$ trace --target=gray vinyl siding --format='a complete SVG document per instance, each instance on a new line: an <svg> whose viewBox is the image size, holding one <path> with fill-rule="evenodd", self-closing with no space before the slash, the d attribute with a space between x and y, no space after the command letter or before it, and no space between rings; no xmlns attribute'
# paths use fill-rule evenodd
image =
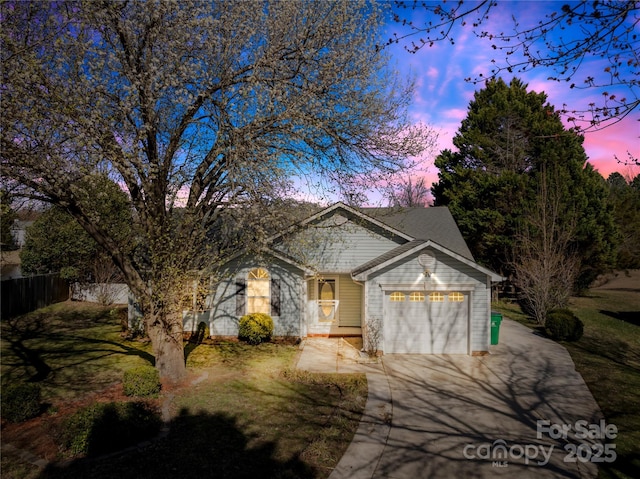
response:
<svg viewBox="0 0 640 479"><path fill-rule="evenodd" d="M236 312L237 300L237 289L236 284L238 280L246 280L250 270L259 267L264 267L269 272L271 279L278 279L280 283L280 316L273 316L274 326L274 336L301 336L303 332L301 326L304 314L304 297L306 293L304 285L303 272L297 268L276 258L256 259L243 258L232 261L225 266L215 290L210 320L210 333L214 336L238 336L238 321L241 316Z"/></svg>
<svg viewBox="0 0 640 479"><path fill-rule="evenodd" d="M422 275L423 269L417 262L418 253L404 259L401 263L397 263L370 276L368 280L367 290L366 319L381 319L383 314L384 291L379 286L387 284L403 284L408 287L429 291L445 287L450 291L456 291L456 284L471 285L471 290L466 289L465 294L469 294L470 306L470 324L469 329L470 351L487 351L489 346L490 305L487 290L487 278L485 274L437 250L433 249L436 259L436 264L431 277L426 282Z"/></svg>
<svg viewBox="0 0 640 479"><path fill-rule="evenodd" d="M341 221L335 217L316 226L311 226L308 230L301 232L285 243L278 246L278 249L297 259L304 264L320 272L343 273L349 273L357 267L398 246L397 242L390 238L385 237L351 221L336 226L332 224Z"/></svg>

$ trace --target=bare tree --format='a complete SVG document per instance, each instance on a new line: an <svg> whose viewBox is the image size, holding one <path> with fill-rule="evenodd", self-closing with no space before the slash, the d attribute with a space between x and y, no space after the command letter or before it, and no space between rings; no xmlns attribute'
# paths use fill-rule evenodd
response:
<svg viewBox="0 0 640 479"><path fill-rule="evenodd" d="M98 302L105 306L113 304L119 292L118 283L122 281L120 273L109 257L105 257L103 253L94 258L93 267L93 286Z"/></svg>
<svg viewBox="0 0 640 479"><path fill-rule="evenodd" d="M519 290L519 295L525 310L534 317L540 325L544 325L548 312L556 308L566 307L579 267L578 257L570 250L575 234L575 224L571 221L563 221L567 216L562 210L562 200L559 187L551 180L551 185L544 170L540 180L538 196L528 214L525 216L521 232L516 239L513 256L513 266L515 273L515 283Z"/></svg>
<svg viewBox="0 0 640 479"><path fill-rule="evenodd" d="M415 180L410 175L404 179L396 182L393 182L389 185L387 194L389 201L389 205L393 207L426 207L429 201L430 187L426 185L424 176Z"/></svg>
<svg viewBox="0 0 640 479"><path fill-rule="evenodd" d="M408 166L407 158L420 154L426 141L424 129L408 125L406 111L412 87L393 78L385 53L375 48L384 15L376 5L364 0L310 1L306 0L213 2L167 0L143 2L3 2L1 40L2 70L1 161L3 176L21 186L23 195L63 206L108 253L140 302L162 379L178 382L185 374L180 306L190 272L209 267L234 244L221 242L226 217L237 219L249 236L282 212L272 208L292 185L291 178L311 175L339 189L354 191ZM129 194L137 247L127 250L106 228L88 200L100 192L83 180L96 171L107 171ZM256 220L243 222L244 211Z"/></svg>
<svg viewBox="0 0 640 479"><path fill-rule="evenodd" d="M638 108L640 104L640 37L637 32L640 21L640 1L579 1L562 4L560 9L530 23L517 2L498 2L494 0L485 0L477 2L449 2L445 0L433 2L395 2L394 18L397 23L409 28L409 33L392 36L386 44L406 42L405 49L413 54L425 47L444 40L454 44L456 34L465 28L471 28L474 34L489 41L488 46L503 56L503 60L492 59L490 75L496 77L503 73L522 73L538 67L548 67L554 72L548 79L569 84L570 89L600 89L602 102L585 105L582 109L564 108L563 112L576 126L586 130L599 129L619 121ZM502 31L491 31L486 25L492 12L504 6L512 13L513 26L501 25ZM584 64L588 58L600 58L606 63L599 72ZM416 11L427 13L425 22L413 22L410 18L411 12ZM621 96L610 93L609 89L617 86L626 87L627 94ZM466 81L482 82L486 80L482 74L476 78L469 77ZM633 157L632 162L638 164L638 159Z"/></svg>
<svg viewBox="0 0 640 479"><path fill-rule="evenodd" d="M383 333L382 322L380 318L370 318L366 323L363 336L363 350L367 353L369 357L374 358L378 356L380 352L380 348L382 345L382 337Z"/></svg>

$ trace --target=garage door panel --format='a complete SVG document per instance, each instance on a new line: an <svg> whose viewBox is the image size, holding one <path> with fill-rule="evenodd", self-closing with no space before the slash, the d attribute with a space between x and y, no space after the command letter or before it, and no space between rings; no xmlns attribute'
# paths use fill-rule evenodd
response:
<svg viewBox="0 0 640 479"><path fill-rule="evenodd" d="M388 293L385 299L385 314L384 329L385 351L391 353L438 354L466 354L468 350L468 326L469 306L468 295L457 295L457 301L450 301L446 293L443 298L441 294L433 297L443 301L429 301L428 296L425 301L391 301Z"/></svg>
<svg viewBox="0 0 640 479"><path fill-rule="evenodd" d="M427 332L426 330L428 326L424 313L424 303L421 305L415 302L389 302L387 311L390 318L395 318L396 324L396 328L390 328L385 334L386 348L390 349L394 352L399 353L423 352L422 339Z"/></svg>
<svg viewBox="0 0 640 479"><path fill-rule="evenodd" d="M440 303L432 303L438 306L432 307L429 315L432 334L431 351L435 354L455 354L467 352L467 324L468 316L466 313L468 306L468 302L446 302Z"/></svg>

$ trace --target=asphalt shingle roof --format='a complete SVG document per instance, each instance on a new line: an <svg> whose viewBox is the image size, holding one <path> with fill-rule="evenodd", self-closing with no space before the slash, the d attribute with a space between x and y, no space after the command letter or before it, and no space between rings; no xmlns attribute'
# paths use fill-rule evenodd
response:
<svg viewBox="0 0 640 479"><path fill-rule="evenodd" d="M452 215L446 206L435 207L389 208L366 208L360 211L367 215L418 240L430 240L470 260L475 261Z"/></svg>

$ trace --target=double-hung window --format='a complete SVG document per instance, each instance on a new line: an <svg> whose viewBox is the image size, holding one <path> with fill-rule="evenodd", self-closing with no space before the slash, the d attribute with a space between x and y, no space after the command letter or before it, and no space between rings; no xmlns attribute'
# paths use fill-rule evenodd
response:
<svg viewBox="0 0 640 479"><path fill-rule="evenodd" d="M237 278L236 283L236 314L240 316L253 313L263 313L278 317L281 313L280 308L281 304L280 297L280 280L271 278L269 272L264 268L259 267L250 270L245 278Z"/></svg>

